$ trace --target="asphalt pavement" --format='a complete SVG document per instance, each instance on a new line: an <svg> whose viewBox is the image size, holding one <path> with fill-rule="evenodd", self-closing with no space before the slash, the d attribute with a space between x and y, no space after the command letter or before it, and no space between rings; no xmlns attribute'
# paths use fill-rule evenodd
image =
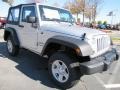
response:
<svg viewBox="0 0 120 90"><path fill-rule="evenodd" d="M51 80L48 73L47 66L47 59L41 57L29 51L25 50L20 50L20 54L16 57L12 57L8 55L6 48L6 44L4 40L3 39L3 30L0 30L0 90L59 90L59 89ZM119 60L117 61L116 61L112 64L110 69L108 71L91 75L86 75L82 77L81 78L80 82L74 87L68 90L120 90L120 60ZM118 45L117 47L117 45L115 46L119 53L120 53L120 46Z"/></svg>

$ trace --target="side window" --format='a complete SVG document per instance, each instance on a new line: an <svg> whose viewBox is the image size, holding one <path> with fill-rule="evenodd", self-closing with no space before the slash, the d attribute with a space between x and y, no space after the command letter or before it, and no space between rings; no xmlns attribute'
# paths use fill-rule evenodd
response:
<svg viewBox="0 0 120 90"><path fill-rule="evenodd" d="M68 14L70 13L62 10L59 10L59 12L61 20L66 22L72 20L69 18L71 18L70 14Z"/></svg>
<svg viewBox="0 0 120 90"><path fill-rule="evenodd" d="M25 6L24 8L23 6L22 15L22 21L25 22L27 21L27 17L30 16L36 16L35 9L35 7L33 6Z"/></svg>
<svg viewBox="0 0 120 90"><path fill-rule="evenodd" d="M18 8L14 8L10 10L8 18L8 22L14 23L19 22L19 17L20 9Z"/></svg>
<svg viewBox="0 0 120 90"><path fill-rule="evenodd" d="M13 21L12 16L10 13L8 20L9 21Z"/></svg>

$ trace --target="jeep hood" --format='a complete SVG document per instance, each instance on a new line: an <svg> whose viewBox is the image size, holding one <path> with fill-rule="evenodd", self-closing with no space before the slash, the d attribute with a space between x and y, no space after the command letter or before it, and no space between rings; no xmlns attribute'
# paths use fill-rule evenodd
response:
<svg viewBox="0 0 120 90"><path fill-rule="evenodd" d="M107 34L103 32L98 30L84 27L76 26L78 25L73 25L66 23L56 23L58 22L54 23L50 22L51 23L46 22L48 23L42 24L42 27L40 27L44 30L46 30L58 33L69 35L77 37L80 37L85 33L87 37L91 36L89 37L96 35L100 35L103 34L101 35L105 34L103 35Z"/></svg>

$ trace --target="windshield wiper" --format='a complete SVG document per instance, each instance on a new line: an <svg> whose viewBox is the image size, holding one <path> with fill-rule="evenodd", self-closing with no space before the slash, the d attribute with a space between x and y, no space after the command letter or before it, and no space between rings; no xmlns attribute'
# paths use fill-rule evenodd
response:
<svg viewBox="0 0 120 90"><path fill-rule="evenodd" d="M51 18L46 18L46 20L51 21L55 21L59 23L62 22L66 22L71 24L72 26L73 24L74 23L70 21L66 21L55 18L49 19Z"/></svg>

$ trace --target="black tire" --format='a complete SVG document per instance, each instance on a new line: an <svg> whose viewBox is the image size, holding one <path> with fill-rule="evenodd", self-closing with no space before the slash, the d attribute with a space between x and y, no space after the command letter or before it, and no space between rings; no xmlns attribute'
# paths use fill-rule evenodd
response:
<svg viewBox="0 0 120 90"><path fill-rule="evenodd" d="M77 67L72 68L70 65L73 63L77 62L78 61L74 61L76 60L72 58L63 52L58 52L54 54L50 57L48 67L49 73L52 79L56 85L57 85L62 89L67 89L72 87L78 83L80 79L80 77L81 77L79 68ZM66 82L62 82L62 83L57 80L54 76L52 72L52 64L57 60L62 60L60 61L65 62L63 63L67 66L69 74L69 77ZM62 78L63 80L63 77Z"/></svg>
<svg viewBox="0 0 120 90"><path fill-rule="evenodd" d="M9 55L13 56L17 56L19 52L19 46L16 46L12 37L13 36L9 36L7 39L7 43L6 47L7 45L7 50L9 54ZM11 42L12 47L11 52L8 48L8 42Z"/></svg>

